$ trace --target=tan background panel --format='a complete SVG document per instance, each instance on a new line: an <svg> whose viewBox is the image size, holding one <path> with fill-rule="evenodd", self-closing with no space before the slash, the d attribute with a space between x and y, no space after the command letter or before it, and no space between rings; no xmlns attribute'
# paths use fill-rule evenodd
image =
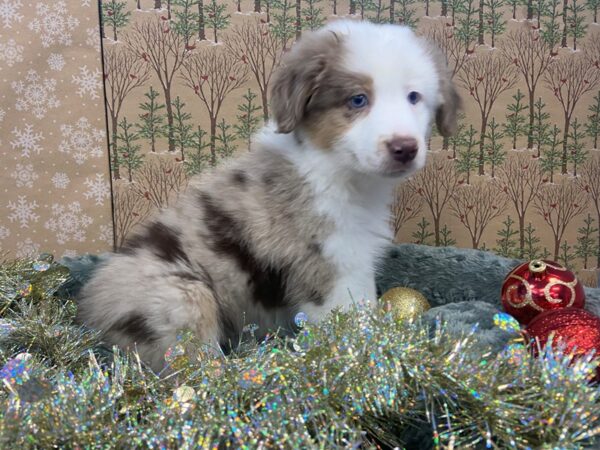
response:
<svg viewBox="0 0 600 450"><path fill-rule="evenodd" d="M197 2L141 0L136 2L104 2L104 59L115 212L115 247L119 247L136 225L159 207L167 206L185 186L190 174L204 172L237 152L249 149L245 131L259 127L269 110L261 94L268 82L271 66L302 32L323 21L352 13L356 19L410 23L421 34L434 38L445 48L465 104L462 134L446 143L433 135L428 169L400 189L391 222L396 228L398 241L491 249L506 256L557 258L575 269L586 284L595 285L599 240L600 162L597 147L598 115L591 109L598 108L600 43L593 11L569 1L563 17L563 2L543 1L539 17L534 5L514 8L485 1L481 23L478 2L459 1L447 6L447 18L440 17L442 4L427 2L297 2L263 1L258 15L256 2L204 2L205 33L199 27ZM100 69L94 41L95 11L89 1L74 5L13 1L18 15L4 21L0 41L3 89L2 156L6 158L0 234L2 248L25 254L42 248L57 252L92 251L109 248L110 224L106 189L106 151L103 119L93 95ZM521 71L523 60L512 61L511 42L519 31L521 41L513 44L520 58L531 50L535 69L544 65L535 82L535 98L544 102L542 124L543 145L537 149L536 127L529 145L528 83ZM46 111L36 114L31 103L17 107L11 83L22 80L43 93ZM37 3L67 11L46 38L35 23ZM575 107L570 110L566 167L562 168L562 142L565 120L560 96L577 89ZM469 146L468 128L473 127L472 141L479 142L482 125L481 105L486 117L483 174L478 166L479 144ZM30 155L17 143L12 131L30 125L34 138ZM62 53L66 67L53 71L46 61L51 53ZM250 118L242 109L249 88L254 96ZM70 135L92 150L82 154L67 141ZM31 67L43 78L37 82L24 79ZM514 97L522 92L521 109L514 119ZM549 132L556 124L558 144L553 151ZM258 73L251 71L257 59L264 58L266 73L260 60ZM85 79L92 80L89 89L76 92ZM6 51L10 38L23 47ZM64 172L72 183L64 190L64 178L55 172ZM516 139L505 128L517 128ZM10 54L20 55L8 66ZM38 206L26 213L34 200ZM552 21L557 31L552 38ZM53 108L54 97L61 103Z"/></svg>
<svg viewBox="0 0 600 450"><path fill-rule="evenodd" d="M14 257L29 257L47 251L60 255L104 251L112 240L111 202L102 85L99 30L97 8L94 1L13 1L0 2L0 189L0 251Z"/></svg>

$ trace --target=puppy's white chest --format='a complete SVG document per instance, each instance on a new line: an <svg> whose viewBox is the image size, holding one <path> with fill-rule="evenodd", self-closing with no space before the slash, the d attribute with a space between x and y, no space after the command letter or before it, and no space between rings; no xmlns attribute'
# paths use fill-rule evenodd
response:
<svg viewBox="0 0 600 450"><path fill-rule="evenodd" d="M334 230L324 244L324 253L331 258L342 273L348 270L354 270L358 267L372 267L374 260L379 254L383 246L389 243L392 237L389 221L388 193L384 190L375 190L370 196L368 192L362 192L364 198L356 199L346 193L346 201L341 201L334 196L321 195L316 201L317 210L329 218L334 223Z"/></svg>
<svg viewBox="0 0 600 450"><path fill-rule="evenodd" d="M353 302L360 302L366 300L375 302L376 298L375 279L375 264L383 249L391 241L391 234L387 222L387 215L385 207L369 208L360 208L347 205L344 210L337 209L338 214L335 218L335 230L324 243L323 248L324 256L332 262L336 268L337 277L332 291L326 301L328 308L340 306L347 307Z"/></svg>
<svg viewBox="0 0 600 450"><path fill-rule="evenodd" d="M385 245L390 237L386 231L380 227L371 225L348 222L337 226L335 231L325 242L323 248L325 256L331 260L335 264L340 274L350 274L353 272L373 269L374 260L380 252L383 245Z"/></svg>

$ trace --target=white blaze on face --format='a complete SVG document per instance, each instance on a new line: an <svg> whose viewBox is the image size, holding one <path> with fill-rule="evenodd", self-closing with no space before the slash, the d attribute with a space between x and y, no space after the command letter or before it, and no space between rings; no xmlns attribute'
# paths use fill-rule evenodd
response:
<svg viewBox="0 0 600 450"><path fill-rule="evenodd" d="M394 25L376 25L364 22L353 22L349 24L334 22L327 28L344 36L344 68L351 72L369 76L373 81L373 92L369 100L368 113L356 119L339 140L334 150L342 160L361 172L372 173L385 172L391 161L390 154L385 143L395 137L415 138L418 144L417 155L401 174L407 175L423 167L425 163L427 150L427 139L436 108L440 102L439 77L431 55L410 29ZM409 102L409 95L412 91L418 93L421 99L415 104Z"/></svg>

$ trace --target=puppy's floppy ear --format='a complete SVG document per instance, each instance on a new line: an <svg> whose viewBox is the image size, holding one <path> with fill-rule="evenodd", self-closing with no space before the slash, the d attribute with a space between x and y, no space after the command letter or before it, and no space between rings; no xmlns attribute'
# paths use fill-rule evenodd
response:
<svg viewBox="0 0 600 450"><path fill-rule="evenodd" d="M439 132L442 136L447 137L453 135L457 127L458 113L462 106L462 101L453 82L446 58L439 48L430 43L431 53L433 57L439 77L440 97L440 102L435 114L436 125Z"/></svg>
<svg viewBox="0 0 600 450"><path fill-rule="evenodd" d="M321 31L303 35L299 42L292 47L288 54L284 56L281 67L277 71L271 86L271 109L272 115L277 125L277 133L290 133L297 127L304 117L307 106L318 87L325 71L332 59L339 57L340 37L332 32Z"/></svg>
<svg viewBox="0 0 600 450"><path fill-rule="evenodd" d="M445 137L453 135L456 131L458 118L458 112L462 107L462 101L452 81L448 75L447 77L440 80L440 92L443 100L436 110L436 125L440 134Z"/></svg>

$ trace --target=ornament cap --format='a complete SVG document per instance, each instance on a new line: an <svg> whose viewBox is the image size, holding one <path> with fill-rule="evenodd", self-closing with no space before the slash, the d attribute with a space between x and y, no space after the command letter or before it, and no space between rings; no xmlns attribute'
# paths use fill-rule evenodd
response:
<svg viewBox="0 0 600 450"><path fill-rule="evenodd" d="M529 264L529 270L533 273L542 273L546 271L547 267L547 266L545 262L541 260L532 260Z"/></svg>

